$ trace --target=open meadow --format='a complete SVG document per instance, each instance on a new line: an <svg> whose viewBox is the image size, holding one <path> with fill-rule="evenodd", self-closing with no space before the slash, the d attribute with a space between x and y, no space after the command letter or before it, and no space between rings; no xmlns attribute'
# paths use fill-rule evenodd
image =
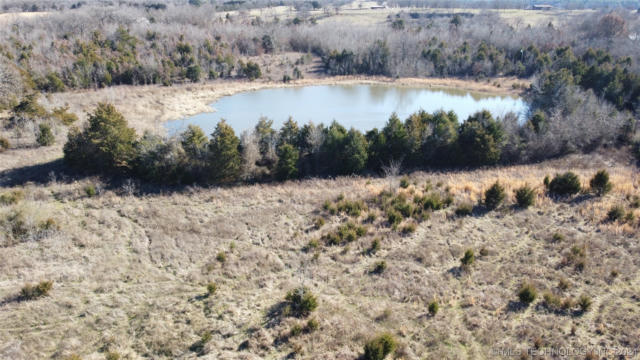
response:
<svg viewBox="0 0 640 360"><path fill-rule="evenodd" d="M209 189L196 187L157 193L131 182L112 189L92 178L68 182L54 177L44 183L5 188L2 192L20 191L22 200L0 207L2 219L21 218L26 235L19 242L6 235L2 241L0 292L2 303L0 337L4 339L0 357L16 359L59 357L81 354L86 359L101 359L109 352L128 358L186 358L235 359L282 358L292 353L301 358L352 359L359 355L365 341L380 331L392 332L399 342L399 358L495 358L497 348L525 350L537 347L603 349L617 347L638 348L640 335L636 322L640 321L638 221L612 222L606 219L612 205L620 205L638 217L639 177L623 155L597 154L589 156L575 156L534 165L449 173L421 172L409 174L407 188L399 188L399 179L350 177ZM390 230L382 213L370 201L391 186L394 193L418 196L428 188L450 192L454 200L447 209L434 211L410 233ZM573 169L584 181L600 168L608 169L615 189L604 198L582 196L571 201L554 201L539 192L544 176ZM318 308L308 317L317 320L317 328L311 332L294 333L309 320L283 316L276 311L288 291L304 284L317 296ZM457 217L454 209L462 203L475 203L495 179L504 184L509 195L505 206L491 213ZM348 221L363 223L367 234L345 245L325 245L321 237ZM341 194L348 200L364 200L372 210L355 217L323 211L324 200L335 201ZM547 291L565 300L588 296L591 302L589 311L551 309L541 295ZM24 284L53 280L53 288L48 296L31 302L15 299ZM513 207L512 190L526 183L536 187L536 205L524 211ZM539 291L538 299L526 307L519 305L517 289L528 281ZM476 253L476 261L466 270L459 261L468 248ZM431 316L427 306L435 300L440 304L438 313ZM39 226L50 219L56 226L44 232ZM382 273L373 272L379 262L386 263ZM209 283L217 285L214 294L206 293ZM89 187L97 188L95 196L86 194ZM17 225L4 222L5 231ZM376 238L380 246L371 253ZM317 218L327 221L319 227ZM309 250L312 241L320 244Z"/></svg>
<svg viewBox="0 0 640 360"><path fill-rule="evenodd" d="M392 359L640 359L640 132L637 124L640 101L640 13L633 1L555 0L544 4L519 0L251 1L187 0L109 2L94 0L0 0L0 360L275 359L387 360ZM214 103L226 119L195 121L197 115L215 112ZM175 119L185 122L174 134L168 124ZM256 121L238 129L242 116ZM321 84L323 92L303 92Z"/></svg>

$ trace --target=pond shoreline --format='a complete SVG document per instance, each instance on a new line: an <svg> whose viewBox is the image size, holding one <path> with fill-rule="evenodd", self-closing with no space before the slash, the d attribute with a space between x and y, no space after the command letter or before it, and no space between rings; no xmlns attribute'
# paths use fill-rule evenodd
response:
<svg viewBox="0 0 640 360"><path fill-rule="evenodd" d="M83 120L90 111L100 102L109 102L114 104L138 133L149 131L160 134L166 134L164 123L201 113L215 112L209 105L222 97L244 92L264 89L321 85L391 84L395 86L421 86L437 89L456 89L493 95L516 96L521 95L521 88L513 89L512 84L521 84L528 85L528 81L510 77L492 78L483 82L453 78L404 78L338 76L334 77L307 78L284 83L277 81L220 80L193 84L182 84L169 87L157 85L131 86L125 85L93 90L80 90L51 94L42 100L43 104L50 108L66 105Z"/></svg>
<svg viewBox="0 0 640 360"><path fill-rule="evenodd" d="M254 128L259 118L266 117L272 121L274 128L280 128L288 118L293 118L300 124L311 122L329 125L332 121L336 121L346 128L354 128L364 133L372 129L384 127L390 115L395 113L401 119L405 119L417 111L423 110L429 113L442 110L447 111L454 111L461 121L481 110L488 110L495 116L501 116L508 112L514 112L522 121L528 107L521 97L510 95L497 95L484 92L472 91L432 85L375 82L371 83L322 85L318 84L303 86L267 88L258 90L242 92L229 96L221 97L211 104L213 110L164 123L170 136L186 131L188 125L197 125L207 134L212 133L220 120L224 118L237 134Z"/></svg>

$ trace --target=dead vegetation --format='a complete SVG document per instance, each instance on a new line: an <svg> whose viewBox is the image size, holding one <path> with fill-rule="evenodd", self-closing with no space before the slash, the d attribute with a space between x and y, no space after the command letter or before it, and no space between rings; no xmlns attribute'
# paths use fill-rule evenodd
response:
<svg viewBox="0 0 640 360"><path fill-rule="evenodd" d="M79 356L83 358L182 358L241 359L286 357L352 359L384 350L381 334L394 341L393 351L401 358L492 358L495 346L524 350L534 347L639 347L640 304L636 294L640 284L637 203L640 185L635 168L610 153L578 155L534 165L444 173L413 173L389 191L389 179L350 177L225 188L187 188L179 192L149 193L140 185L107 186L96 179L51 182L1 189L2 247L0 251L0 357L16 359ZM584 193L557 200L547 195L541 180L572 170L586 189L595 172L605 168L614 187L602 197ZM32 301L13 301L25 285L45 280L55 283L53 291ZM480 211L486 192L497 179L504 190L504 201L491 212ZM536 200L527 210L517 206L515 191L528 183ZM13 227L21 227L16 213L20 212L29 235L40 231L40 226L53 226L46 236L14 236ZM609 221L606 214L616 204L635 215L634 219ZM528 306L523 307L519 293L524 283L537 293ZM456 217L455 211L462 204L473 204L472 216ZM403 217L395 230L388 220L391 210ZM335 234L340 241L334 246L321 239L327 234ZM416 227L411 231L402 231L408 223Z"/></svg>

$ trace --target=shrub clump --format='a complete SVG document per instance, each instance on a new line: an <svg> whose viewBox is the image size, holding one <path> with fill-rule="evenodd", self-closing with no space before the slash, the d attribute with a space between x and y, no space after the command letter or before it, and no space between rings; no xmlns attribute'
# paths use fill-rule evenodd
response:
<svg viewBox="0 0 640 360"><path fill-rule="evenodd" d="M90 184L84 187L85 194L89 197L94 197L97 193L96 187L92 184Z"/></svg>
<svg viewBox="0 0 640 360"><path fill-rule="evenodd" d="M209 282L207 285L207 295L210 296L214 295L217 290L217 284L213 282Z"/></svg>
<svg viewBox="0 0 640 360"><path fill-rule="evenodd" d="M560 234L562 233L555 232L552 236L551 241L555 243L564 241L565 239L564 235Z"/></svg>
<svg viewBox="0 0 640 360"><path fill-rule="evenodd" d="M36 139L37 143L41 146L50 146L54 144L55 140L55 136L54 136L52 131L50 125L46 124L47 123L43 123L39 125L39 131Z"/></svg>
<svg viewBox="0 0 640 360"><path fill-rule="evenodd" d="M421 197L416 197L414 200L415 204L421 206L425 210L430 210L435 211L440 210L448 206L452 200L452 198L448 197L444 199L437 193L430 193Z"/></svg>
<svg viewBox="0 0 640 360"><path fill-rule="evenodd" d="M0 205L10 205L15 204L22 200L24 197L24 193L20 190L16 190L9 192L1 194L0 195Z"/></svg>
<svg viewBox="0 0 640 360"><path fill-rule="evenodd" d="M47 219L42 221L38 223L38 228L42 231L56 231L60 229L60 227L54 218L47 218Z"/></svg>
<svg viewBox="0 0 640 360"><path fill-rule="evenodd" d="M364 354L363 358L366 360L383 360L386 356L395 351L397 345L393 335L388 333L384 333L372 339L365 344L364 349Z"/></svg>
<svg viewBox="0 0 640 360"><path fill-rule="evenodd" d="M106 353L105 358L107 360L120 360L121 357L119 353L110 351Z"/></svg>
<svg viewBox="0 0 640 360"><path fill-rule="evenodd" d="M468 267L472 265L474 263L475 259L474 251L471 249L467 249L464 254L464 255L460 260L463 267Z"/></svg>
<svg viewBox="0 0 640 360"><path fill-rule="evenodd" d="M528 305L532 303L537 297L537 291L535 287L531 284L529 283L524 283L518 291L518 297L521 302Z"/></svg>
<svg viewBox="0 0 640 360"><path fill-rule="evenodd" d="M376 239L373 239L369 248L367 251L368 254L375 254L380 248L381 247L379 238L374 238Z"/></svg>
<svg viewBox="0 0 640 360"><path fill-rule="evenodd" d="M429 313L431 316L435 316L439 310L439 306L438 302L434 300L430 304L429 302L428 309Z"/></svg>
<svg viewBox="0 0 640 360"><path fill-rule="evenodd" d="M325 200L324 204L323 205L323 209L329 213L329 214L333 215L337 214L337 207L328 200Z"/></svg>
<svg viewBox="0 0 640 360"><path fill-rule="evenodd" d="M415 232L417 228L417 226L415 223L411 222L402 227L401 232L404 234L410 234Z"/></svg>
<svg viewBox="0 0 640 360"><path fill-rule="evenodd" d="M317 239L312 239L303 247L303 251L308 252L309 252L318 248L319 247L319 243Z"/></svg>
<svg viewBox="0 0 640 360"><path fill-rule="evenodd" d="M298 324L294 324L296 325L293 325L289 333L289 337L295 337L301 334L303 330L302 326Z"/></svg>
<svg viewBox="0 0 640 360"><path fill-rule="evenodd" d="M398 224L402 221L403 217L402 216L399 212L392 209L393 210L388 211L387 214L387 220L391 226L392 228L396 228Z"/></svg>
<svg viewBox="0 0 640 360"><path fill-rule="evenodd" d="M469 216L472 214L473 208L472 204L467 203L463 203L458 206L455 211L455 215L459 217Z"/></svg>
<svg viewBox="0 0 640 360"><path fill-rule="evenodd" d="M418 213L414 204L407 201L407 197L405 194L401 193L396 196L389 192L382 192L376 200L374 201L379 204L386 214L390 226L395 229L402 220L404 218L408 218Z"/></svg>
<svg viewBox="0 0 640 360"><path fill-rule="evenodd" d="M590 187L593 192L598 196L602 196L606 194L612 190L613 186L609 179L609 173L605 170L599 170L593 177L590 181Z"/></svg>
<svg viewBox="0 0 640 360"><path fill-rule="evenodd" d="M404 189L408 188L410 184L409 182L409 178L406 176L404 176L400 181L400 187Z"/></svg>
<svg viewBox="0 0 640 360"><path fill-rule="evenodd" d="M46 296L47 296L53 285L53 281L43 281L35 285L27 284L21 289L21 298L24 300L31 300Z"/></svg>
<svg viewBox="0 0 640 360"><path fill-rule="evenodd" d="M618 221L622 219L623 219L624 215L625 215L625 211L623 207L619 205L615 205L608 211L607 215L607 219L612 222Z"/></svg>
<svg viewBox="0 0 640 360"><path fill-rule="evenodd" d="M289 291L284 299L287 301L288 313L296 317L306 317L313 311L317 308L318 304L317 299L311 292L308 288L304 287L300 287Z"/></svg>
<svg viewBox="0 0 640 360"><path fill-rule="evenodd" d="M581 313L582 312L585 312L589 310L592 304L592 301L590 297L586 295L581 295L577 303L580 308Z"/></svg>
<svg viewBox="0 0 640 360"><path fill-rule="evenodd" d="M408 218L412 216L415 210L414 205L407 201L407 197L403 194L399 194L398 196L386 199L385 207L388 215L395 211L400 216L404 218Z"/></svg>
<svg viewBox="0 0 640 360"><path fill-rule="evenodd" d="M9 149L10 145L10 142L4 137L0 136L0 153L5 151L5 150Z"/></svg>
<svg viewBox="0 0 640 360"><path fill-rule="evenodd" d="M362 200L354 201L344 200L338 201L337 208L338 212L343 212L350 216L355 217L360 216L363 210L366 210L366 206Z"/></svg>
<svg viewBox="0 0 640 360"><path fill-rule="evenodd" d="M306 333L310 333L318 329L319 327L319 323L316 319L312 318L308 320L304 328L304 330Z"/></svg>
<svg viewBox="0 0 640 360"><path fill-rule="evenodd" d="M552 195L559 196L569 196L574 195L580 192L581 188L581 184L579 178L575 173L571 172L567 172L565 173L556 175L548 184L547 187L548 192Z"/></svg>
<svg viewBox="0 0 640 360"><path fill-rule="evenodd" d="M327 234L323 236L323 238L327 245L339 245L355 241L356 240L366 234L366 228L360 225L358 225L350 221L346 223L339 226L336 232Z"/></svg>
<svg viewBox="0 0 640 360"><path fill-rule="evenodd" d="M61 107L55 108L52 110L51 115L53 118L58 120L63 124L67 126L71 126L74 122L78 121L78 117L74 113L68 112L69 108L70 107L66 106L65 107Z"/></svg>
<svg viewBox="0 0 640 360"><path fill-rule="evenodd" d="M636 195L634 195L630 200L630 207L635 209L640 208L640 196Z"/></svg>
<svg viewBox="0 0 640 360"><path fill-rule="evenodd" d="M384 272L386 270L387 266L386 262L383 260L375 263L373 268L371 271L371 273L376 274L380 274Z"/></svg>
<svg viewBox="0 0 640 360"><path fill-rule="evenodd" d="M490 188L485 191L484 198L484 203L485 207L489 210L493 210L497 208L501 204L505 197L505 192L504 187L500 185L497 180Z"/></svg>
<svg viewBox="0 0 640 360"><path fill-rule="evenodd" d="M525 185L515 190L515 194L516 200L518 207L525 209L535 204L535 190L528 186L529 185Z"/></svg>
<svg viewBox="0 0 640 360"><path fill-rule="evenodd" d="M543 294L544 306L548 309L554 311L558 311L563 308L562 307L563 303L562 299L558 296L549 291L548 291Z"/></svg>
<svg viewBox="0 0 640 360"><path fill-rule="evenodd" d="M374 223L377 217L375 213L373 212L369 212L366 217L364 221L364 222L369 223Z"/></svg>
<svg viewBox="0 0 640 360"><path fill-rule="evenodd" d="M570 250L563 259L561 264L564 266L567 266L572 264L577 271L581 271L585 268L587 259L587 251L586 246L573 245Z"/></svg>

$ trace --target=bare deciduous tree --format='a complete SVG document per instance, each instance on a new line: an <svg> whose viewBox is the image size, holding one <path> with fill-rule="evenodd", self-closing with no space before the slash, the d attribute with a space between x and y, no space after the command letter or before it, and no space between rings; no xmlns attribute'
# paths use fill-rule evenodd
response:
<svg viewBox="0 0 640 360"><path fill-rule="evenodd" d="M21 81L19 75L15 69L9 64L5 61L0 61L0 105L1 105L12 97L19 97L22 92L22 88Z"/></svg>
<svg viewBox="0 0 640 360"><path fill-rule="evenodd" d="M401 170L401 166L402 162L401 160L391 159L388 164L382 166L381 168L385 178L387 178L389 182L389 191L394 192L397 187L395 183L399 174Z"/></svg>
<svg viewBox="0 0 640 360"><path fill-rule="evenodd" d="M251 131L245 130L241 135L240 139L242 151L242 156L243 160L242 164L242 173L241 177L245 180L255 179L258 174L258 168L257 163L260 159L260 154L258 142L255 134Z"/></svg>

